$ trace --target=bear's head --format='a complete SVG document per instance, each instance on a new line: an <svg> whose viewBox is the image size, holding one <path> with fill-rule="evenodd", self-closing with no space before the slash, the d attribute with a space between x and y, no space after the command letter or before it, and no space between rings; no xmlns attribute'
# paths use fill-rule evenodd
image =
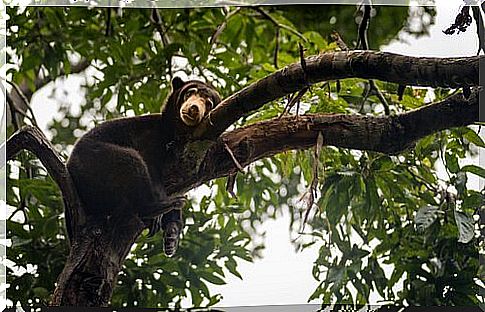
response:
<svg viewBox="0 0 485 312"><path fill-rule="evenodd" d="M193 127L198 125L202 120L221 100L220 96L213 87L200 81L190 80L192 81L183 81L181 78L177 77L172 80L172 92L165 106L164 113L162 114L177 114L177 119L182 121L185 126Z"/></svg>

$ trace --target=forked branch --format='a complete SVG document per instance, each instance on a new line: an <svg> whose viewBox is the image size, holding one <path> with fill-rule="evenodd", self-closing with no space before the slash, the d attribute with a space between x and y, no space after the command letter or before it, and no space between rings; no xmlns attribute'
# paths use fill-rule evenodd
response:
<svg viewBox="0 0 485 312"><path fill-rule="evenodd" d="M31 126L26 126L15 133L10 137L6 143L6 161L11 160L22 150L27 150L35 154L47 170L49 174L58 185L62 193L65 203L65 214L73 217L67 218L74 222L84 222L85 218L83 214L78 196L70 175L63 161L60 156L55 150L52 145L38 128ZM71 229L77 229L77 224L71 224Z"/></svg>

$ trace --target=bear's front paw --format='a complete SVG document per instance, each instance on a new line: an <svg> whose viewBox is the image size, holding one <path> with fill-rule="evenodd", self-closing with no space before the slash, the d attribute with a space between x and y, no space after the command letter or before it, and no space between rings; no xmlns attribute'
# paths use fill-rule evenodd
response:
<svg viewBox="0 0 485 312"><path fill-rule="evenodd" d="M169 257L173 256L177 250L179 239L181 228L180 224L177 222L168 222L165 227L164 230L164 242L163 246L165 255Z"/></svg>

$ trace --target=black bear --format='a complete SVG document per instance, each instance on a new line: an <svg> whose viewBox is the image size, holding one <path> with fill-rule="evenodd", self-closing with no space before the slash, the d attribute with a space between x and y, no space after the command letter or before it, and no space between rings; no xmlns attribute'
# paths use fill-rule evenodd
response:
<svg viewBox="0 0 485 312"><path fill-rule="evenodd" d="M95 127L78 140L68 161L67 166L88 217L105 218L112 216L131 215L136 214L145 222L150 229L149 235L153 235L161 228L164 232L164 250L167 255L172 255L177 247L178 237L183 224L181 212L184 202L182 197L168 198L163 186L165 160L170 156L170 147L175 141L179 142L189 136L194 126L198 125L202 120L221 100L214 88L202 82L193 80L185 82L179 78L174 78L172 82L172 92L168 98L161 114L155 114L110 120ZM70 229L70 216L66 213L66 222L70 239L72 239L72 229Z"/></svg>

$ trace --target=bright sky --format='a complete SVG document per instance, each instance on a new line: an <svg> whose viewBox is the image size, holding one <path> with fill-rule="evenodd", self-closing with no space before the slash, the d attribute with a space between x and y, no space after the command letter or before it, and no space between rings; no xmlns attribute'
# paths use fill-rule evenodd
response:
<svg viewBox="0 0 485 312"><path fill-rule="evenodd" d="M275 220L271 220L264 223L262 228L266 233L266 248L263 252L264 258L253 263L241 262L238 269L245 280L241 280L228 274L227 285L210 287L213 292L219 292L223 294L223 299L219 306L235 306L289 304L304 304L319 282L314 280L311 273L313 262L317 257L318 246L296 254L289 238L289 218L286 214ZM431 27L429 37L422 37L417 40L413 38L406 38L406 43L396 41L383 49L386 51L417 56L468 56L475 55L477 50L477 42L474 24L468 31L459 35L447 36L442 33L453 21L460 8L462 0L437 0L437 6L436 24ZM51 90L46 89L36 93L32 101L34 112L41 127L45 130L48 122L57 116L58 105L56 101L48 97ZM78 76L72 76L63 83L63 89L69 91L66 97L75 110L83 100L83 93L80 87L84 80ZM376 24L370 27L378 27Z"/></svg>

